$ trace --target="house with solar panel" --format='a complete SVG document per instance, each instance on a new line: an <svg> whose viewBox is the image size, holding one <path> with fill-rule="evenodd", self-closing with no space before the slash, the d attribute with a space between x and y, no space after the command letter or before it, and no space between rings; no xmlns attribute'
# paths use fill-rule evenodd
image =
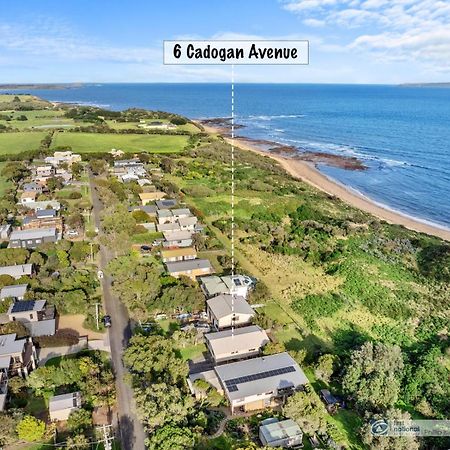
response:
<svg viewBox="0 0 450 450"><path fill-rule="evenodd" d="M200 282L201 288L207 299L216 296L216 295L233 293L242 297L247 298L249 292L254 286L254 281L249 277L245 275L233 275L217 276L213 275L211 276L201 277Z"/></svg>
<svg viewBox="0 0 450 450"><path fill-rule="evenodd" d="M19 321L23 323L32 337L54 335L56 331L55 310L53 306L47 306L46 300L24 300L13 302L8 309L7 314L10 322L15 321Z"/></svg>
<svg viewBox="0 0 450 450"><path fill-rule="evenodd" d="M224 393L229 402L232 414L238 411L248 412L282 405L288 397L308 384L308 379L302 370L291 356L287 352L240 361L216 366L214 370Z"/></svg>
<svg viewBox="0 0 450 450"><path fill-rule="evenodd" d="M211 298L206 301L207 307L207 316L213 327L217 330L221 330L226 328L243 326L250 324L255 314L254 310L244 298L238 295L222 294Z"/></svg>

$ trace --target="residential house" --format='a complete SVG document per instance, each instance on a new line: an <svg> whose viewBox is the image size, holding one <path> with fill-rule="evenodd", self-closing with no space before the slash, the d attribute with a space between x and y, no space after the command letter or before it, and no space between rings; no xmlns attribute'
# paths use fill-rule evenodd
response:
<svg viewBox="0 0 450 450"><path fill-rule="evenodd" d="M28 288L28 284L20 284L18 285L11 285L5 286L1 289L0 294L0 300L4 300L7 298L11 298L15 300L23 300Z"/></svg>
<svg viewBox="0 0 450 450"><path fill-rule="evenodd" d="M123 151L119 149L112 149L109 153L115 158L123 156L125 154L124 151Z"/></svg>
<svg viewBox="0 0 450 450"><path fill-rule="evenodd" d="M0 226L0 239L3 240L8 240L10 235L11 231L12 228L10 224L5 224Z"/></svg>
<svg viewBox="0 0 450 450"><path fill-rule="evenodd" d="M226 294L222 294L206 300L208 318L214 327L218 330L234 326L241 326L250 324L255 314L255 312L243 297L235 295Z"/></svg>
<svg viewBox="0 0 450 450"><path fill-rule="evenodd" d="M55 172L55 170L53 166L49 165L44 165L46 166L39 166L35 168L35 170L36 178L40 179L47 178L54 176Z"/></svg>
<svg viewBox="0 0 450 450"><path fill-rule="evenodd" d="M167 233L171 233L178 232L182 231L180 225L177 223L165 223L161 224L158 224L157 227L158 232Z"/></svg>
<svg viewBox="0 0 450 450"><path fill-rule="evenodd" d="M149 216L150 217L156 217L157 211L157 207L154 205L139 205L137 206L133 206L129 208L130 213L131 212L139 210L146 212Z"/></svg>
<svg viewBox="0 0 450 450"><path fill-rule="evenodd" d="M114 161L114 168L127 168L139 166L143 166L143 164L138 158L134 158L132 159L124 160L120 160Z"/></svg>
<svg viewBox="0 0 450 450"><path fill-rule="evenodd" d="M142 205L147 205L147 204L156 200L159 200L165 197L167 195L163 192L159 191L154 191L156 192L147 192L139 193L139 196L142 203Z"/></svg>
<svg viewBox="0 0 450 450"><path fill-rule="evenodd" d="M141 178L143 179L138 179L137 181L138 185L142 187L145 186L152 185L152 183L149 179L145 178Z"/></svg>
<svg viewBox="0 0 450 450"><path fill-rule="evenodd" d="M10 305L7 314L10 321L18 321L23 323L32 337L54 335L56 330L55 311L54 307L50 306L47 307L46 300L23 300L21 301L16 301Z"/></svg>
<svg viewBox="0 0 450 450"><path fill-rule="evenodd" d="M163 199L155 202L156 205L158 209L167 209L175 207L177 205L177 201L174 199Z"/></svg>
<svg viewBox="0 0 450 450"><path fill-rule="evenodd" d="M43 191L43 186L40 184L33 181L32 182L24 183L22 187L23 191L32 191L38 193L36 194L41 194Z"/></svg>
<svg viewBox="0 0 450 450"><path fill-rule="evenodd" d="M29 203L35 202L37 197L37 193L34 191L24 191L21 195L20 199L20 203L23 205L25 205Z"/></svg>
<svg viewBox="0 0 450 450"><path fill-rule="evenodd" d="M189 260L196 259L197 255L197 251L192 247L184 247L186 248L173 249L161 250L161 255L162 261L166 263L168 262L172 262Z"/></svg>
<svg viewBox="0 0 450 450"><path fill-rule="evenodd" d="M53 156L46 157L44 161L48 164L52 165L53 167L57 167L62 164L66 164L70 167L73 163L82 161L81 154L76 154L70 151L56 151Z"/></svg>
<svg viewBox="0 0 450 450"><path fill-rule="evenodd" d="M207 298L210 298L222 294L230 294L232 293L242 297L247 298L248 294L254 283L250 277L243 275L230 276L209 276L200 278L201 288Z"/></svg>
<svg viewBox="0 0 450 450"><path fill-rule="evenodd" d="M45 209L41 210L37 210L34 214L25 216L21 228L23 230L43 228L56 228L58 233L62 234L63 228L63 224L62 217L57 216L57 211L53 209Z"/></svg>
<svg viewBox="0 0 450 450"><path fill-rule="evenodd" d="M55 173L55 177L58 177L63 179L64 184L67 184L71 182L73 177L72 173L66 169L58 168Z"/></svg>
<svg viewBox="0 0 450 450"><path fill-rule="evenodd" d="M163 246L167 248L168 247L191 247L193 242L192 237L192 233L188 231L178 231L174 232L163 232L164 239Z"/></svg>
<svg viewBox="0 0 450 450"><path fill-rule="evenodd" d="M38 360L35 348L31 337L21 338L17 338L17 333L10 333L12 334L0 335L0 370L7 372L9 376L18 374L23 377L28 376L29 372L35 369Z"/></svg>
<svg viewBox="0 0 450 450"><path fill-rule="evenodd" d="M292 357L287 352L216 366L215 371L230 405L232 415L236 410L251 411L258 410L284 403L285 399L308 383L307 377Z"/></svg>
<svg viewBox="0 0 450 450"><path fill-rule="evenodd" d="M178 219L178 223L181 229L184 230L195 231L198 220L196 216L191 216L189 217L185 217Z"/></svg>
<svg viewBox="0 0 450 450"><path fill-rule="evenodd" d="M60 239L56 228L38 228L34 229L15 230L11 233L8 248L26 248L31 249L35 248L44 243L51 242L55 242Z"/></svg>
<svg viewBox="0 0 450 450"><path fill-rule="evenodd" d="M39 210L50 209L55 209L53 210L59 211L61 207L60 203L58 201L52 200L47 200L45 201L33 201L27 202L22 205L26 207L26 208L37 211Z"/></svg>
<svg viewBox="0 0 450 450"><path fill-rule="evenodd" d="M51 421L66 421L69 417L71 413L75 411L80 409L82 405L81 392L78 391L74 392L65 394L52 396L49 400L49 415Z"/></svg>
<svg viewBox="0 0 450 450"><path fill-rule="evenodd" d="M261 442L264 446L280 448L298 448L303 447L303 432L297 423L291 419L284 420L280 421L276 418L270 418L263 421L259 429L259 437Z"/></svg>
<svg viewBox="0 0 450 450"><path fill-rule="evenodd" d="M33 273L33 268L32 264L20 264L16 265L6 266L0 267L0 276L3 275L8 275L14 278L15 279L19 279L24 276L32 277Z"/></svg>
<svg viewBox="0 0 450 450"><path fill-rule="evenodd" d="M120 176L120 180L124 183L132 182L134 181L138 181L139 179L138 175L137 175L133 173L126 173Z"/></svg>
<svg viewBox="0 0 450 450"><path fill-rule="evenodd" d="M170 275L177 278L183 275L192 278L194 281L197 276L213 273L215 272L209 260L207 259L192 259L190 260L171 262L167 262L166 265L167 270Z"/></svg>
<svg viewBox="0 0 450 450"><path fill-rule="evenodd" d="M204 335L206 344L210 352L215 364L223 363L228 361L258 356L265 345L269 343L269 339L265 331L255 325L209 333Z"/></svg>

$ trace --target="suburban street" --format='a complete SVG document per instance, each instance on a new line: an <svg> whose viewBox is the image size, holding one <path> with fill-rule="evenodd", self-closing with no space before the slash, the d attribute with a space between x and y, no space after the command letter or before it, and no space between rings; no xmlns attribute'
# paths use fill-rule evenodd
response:
<svg viewBox="0 0 450 450"><path fill-rule="evenodd" d="M116 379L117 395L117 403L119 436L121 441L121 448L124 450L145 450L145 433L142 425L138 419L135 412L135 405L132 389L124 381L124 377L126 370L122 361L122 354L127 345L132 333L130 322L127 310L120 300L111 293L111 278L105 273L104 278L101 280L102 284L104 308L107 314L111 316L112 322L112 326L109 330L109 336L111 351L112 364ZM100 218L100 213L103 206L94 187L92 180L92 174L89 178L93 205L94 222L101 235ZM100 259L99 268L104 271L108 263L113 257L111 253L103 244L100 248Z"/></svg>

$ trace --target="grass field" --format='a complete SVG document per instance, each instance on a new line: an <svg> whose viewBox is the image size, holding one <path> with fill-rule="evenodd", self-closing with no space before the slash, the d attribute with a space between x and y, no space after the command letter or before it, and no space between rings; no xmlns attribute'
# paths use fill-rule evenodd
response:
<svg viewBox="0 0 450 450"><path fill-rule="evenodd" d="M71 146L73 151L83 153L108 152L113 148L122 150L130 153L137 152L160 153L176 153L182 151L188 140L188 136L158 135L151 135L129 134L124 135L112 134L76 133L62 133L60 132L55 135L52 143L52 147L61 146Z"/></svg>
<svg viewBox="0 0 450 450"><path fill-rule="evenodd" d="M55 110L34 110L32 111L18 111L3 113L11 117L11 121L0 120L1 124L22 130L23 129L42 129L42 130L62 127L75 126L74 120L63 117L63 112ZM22 115L26 116L28 120L24 121L16 119Z"/></svg>
<svg viewBox="0 0 450 450"><path fill-rule="evenodd" d="M44 132L16 132L14 133L0 133L0 155L11 154L17 154L29 150L33 150L39 148L40 142L47 134Z"/></svg>

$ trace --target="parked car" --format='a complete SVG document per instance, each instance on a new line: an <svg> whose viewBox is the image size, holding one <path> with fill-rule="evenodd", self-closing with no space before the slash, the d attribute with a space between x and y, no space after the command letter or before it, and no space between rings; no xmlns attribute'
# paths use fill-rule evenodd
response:
<svg viewBox="0 0 450 450"><path fill-rule="evenodd" d="M109 315L105 315L102 320L104 325L104 326L108 328L112 326L112 321L110 316Z"/></svg>
<svg viewBox="0 0 450 450"><path fill-rule="evenodd" d="M140 249L141 251L147 253L145 252L149 252L151 251L151 247L147 245L141 245Z"/></svg>
<svg viewBox="0 0 450 450"><path fill-rule="evenodd" d="M78 236L79 232L78 234L78 231L74 230L70 230L66 232L67 236Z"/></svg>
<svg viewBox="0 0 450 450"><path fill-rule="evenodd" d="M99 279L103 279L104 278L104 274L102 270L98 270L97 275Z"/></svg>

